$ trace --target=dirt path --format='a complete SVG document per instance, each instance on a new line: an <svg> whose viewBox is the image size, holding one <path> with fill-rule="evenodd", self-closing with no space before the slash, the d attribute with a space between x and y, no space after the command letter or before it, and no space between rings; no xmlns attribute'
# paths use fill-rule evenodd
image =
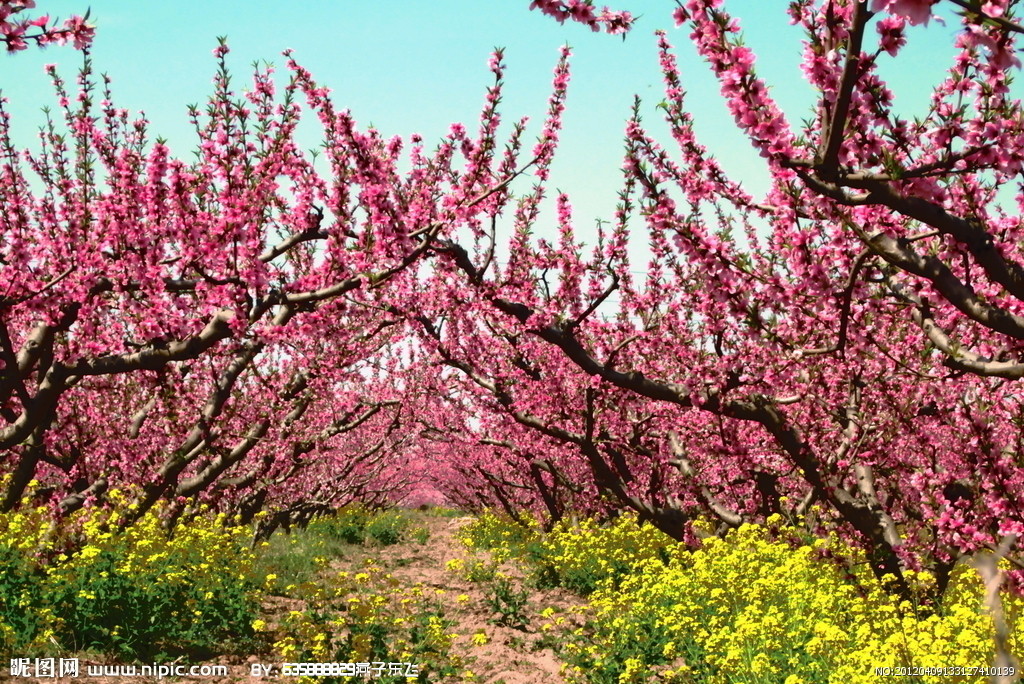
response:
<svg viewBox="0 0 1024 684"><path fill-rule="evenodd" d="M395 577L408 584L422 583L425 587L446 592L440 596L446 616L458 622L452 629L459 635L453 646L454 652L464 656L470 669L476 676L475 682L486 684L559 684L565 681L560 674L561 663L549 645L553 637L541 628L546 620L538 615L544 608L554 608L559 615L567 615L571 606L581 602L579 598L560 590L531 590L524 613L530 619L525 628L519 629L492 623L495 616L487 602L491 582L474 582L446 569L448 560L461 559L468 563L475 559L491 560L487 552L470 552L454 535L461 526L470 522L470 518L444 518L425 516L417 522L428 529L430 536L424 545L398 545L369 552ZM513 565L505 564L499 568L516 588L523 587L521 571ZM472 636L481 631L489 638L488 644L473 644ZM451 683L464 681L460 679L447 679Z"/></svg>

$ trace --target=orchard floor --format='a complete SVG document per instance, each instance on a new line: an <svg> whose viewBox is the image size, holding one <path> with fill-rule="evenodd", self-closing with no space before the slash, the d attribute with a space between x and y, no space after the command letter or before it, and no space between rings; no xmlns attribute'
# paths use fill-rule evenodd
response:
<svg viewBox="0 0 1024 684"><path fill-rule="evenodd" d="M486 552L469 550L453 535L471 518L451 518L413 511L413 524L425 528L430 533L425 542L408 541L391 546L350 546L342 557L333 559L323 573L325 582L340 571L360 572L369 557L399 581L409 586L421 585L426 592L433 592L444 606L445 616L457 623L447 631L457 633L451 652L461 657L474 677L457 676L430 680L442 684L468 681L483 684L559 684L565 681L560 674L561 664L551 646L557 635L540 629L545 620L539 612L551 607L566 620L558 631L577 627L569 609L584 602L580 597L561 589L537 590L521 582L522 572L511 562L498 567L518 587L525 587L530 593L524 613L530 620L524 629L495 624L495 614L486 603L489 583L472 581L445 568L451 559L489 559ZM250 674L256 664L279 666L281 659L268 654L222 656L201 662L179 661L183 665L225 665L231 673L227 676L165 677L85 676L85 664L101 664L100 660L82 657L78 679L37 679L41 682L65 681L86 684L111 684L129 682L187 682L199 684L219 684L223 682L300 681L295 677L255 677ZM275 627L289 611L303 610L303 601L277 596L268 596L263 605L263 618L268 624L268 642L273 640ZM483 631L489 640L484 644L474 642L473 635ZM18 682L34 680L19 677Z"/></svg>

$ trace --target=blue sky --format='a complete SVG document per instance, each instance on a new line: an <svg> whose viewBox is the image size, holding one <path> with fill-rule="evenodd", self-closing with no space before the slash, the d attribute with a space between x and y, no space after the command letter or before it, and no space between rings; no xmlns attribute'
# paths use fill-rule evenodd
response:
<svg viewBox="0 0 1024 684"><path fill-rule="evenodd" d="M575 53L562 144L553 170L552 185L571 194L580 226L612 216L618 187L622 131L635 93L645 99L645 121L657 122L661 88L653 30L664 27L677 51L699 134L729 171L758 193L766 188L766 178L758 158L735 129L708 69L689 46L688 32L671 25L671 0L623 0L614 6L642 16L626 39L594 33L579 24L560 24L528 8L528 0L395 0L385 3L362 0L310 0L300 3L203 1L154 2L39 0L36 14L45 12L62 18L90 7L98 31L93 50L94 69L112 76L115 104L148 114L152 134L166 137L175 153L186 157L195 143L186 116L186 105L205 101L216 65L211 54L219 34L228 36L236 88L244 87L251 62L264 59L283 67L282 49L294 48L296 58L333 91L336 105L349 108L361 125L372 123L387 135L421 133L428 141L442 136L454 120L474 124L489 80L486 61L495 45L506 48L507 88L503 109L506 122L530 114L537 132L542 121L558 47L569 42ZM798 68L802 34L788 23L784 1L734 0L726 6L741 19L747 41L759 56L758 67L793 122L809 114L813 97ZM81 56L65 46L1 57L0 89L9 100L17 141L32 147L42 105L52 105L55 98L42 66L55 62L66 79L73 80ZM911 30L910 48L890 69L898 99L908 113L923 112L931 88L949 60L956 18L946 24Z"/></svg>

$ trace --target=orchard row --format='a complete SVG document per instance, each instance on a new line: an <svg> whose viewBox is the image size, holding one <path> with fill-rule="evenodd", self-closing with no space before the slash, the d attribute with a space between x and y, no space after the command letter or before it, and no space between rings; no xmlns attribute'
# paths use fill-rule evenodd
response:
<svg viewBox="0 0 1024 684"><path fill-rule="evenodd" d="M720 532L778 515L845 536L908 595L907 571L928 569L941 593L958 558L988 549L1004 554L1024 529L1021 379L1024 372L1024 228L1021 223L1024 116L1012 92L1016 0L955 2L962 15L956 54L918 121L900 118L878 69L900 59L908 24L928 23L934 2L799 0L788 11L805 30L803 73L819 97L810 118L780 110L733 18L715 0L690 0L673 13L718 79L727 106L772 175L771 189L759 198L728 177L695 134L668 34L657 35L665 97L658 108L672 139L659 141L642 120L640 102L626 125L619 210L585 242L568 199L547 186L570 86L569 51L561 53L540 130L503 119L504 63L498 49L477 125L454 124L438 141L388 139L362 126L287 52L285 85L265 66L239 96L219 45L214 93L191 114L198 142L193 156L179 156L115 101L88 61L73 86L51 69L59 104L34 150L17 148L0 109L0 428L5 512L33 497L60 518L115 489L134 493L116 523L128 526L168 499L167 525L189 520L204 505L249 522L266 510L265 534L355 500L371 504L441 497L457 505L537 514L553 524L568 515L627 509L678 539L694 540L693 520L713 518ZM3 39L13 52L32 30L86 44L88 25L12 20L25 3L3 1ZM575 2L533 2L547 14L618 33L629 28L630 15ZM295 133L302 117L317 119L324 142L318 158L300 149ZM631 263L635 244L648 245L649 263ZM535 235L553 225L551 241Z"/></svg>

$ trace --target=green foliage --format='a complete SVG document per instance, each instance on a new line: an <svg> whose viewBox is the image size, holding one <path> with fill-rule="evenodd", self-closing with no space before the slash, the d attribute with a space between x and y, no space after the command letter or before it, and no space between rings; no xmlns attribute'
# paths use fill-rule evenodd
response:
<svg viewBox="0 0 1024 684"><path fill-rule="evenodd" d="M522 551L526 545L539 539L539 525L533 524L525 526L509 518L486 512L462 527L457 534L459 538L468 548L491 551L497 561L502 562L515 553Z"/></svg>
<svg viewBox="0 0 1024 684"><path fill-rule="evenodd" d="M39 512L32 509L5 514L0 522L0 643L4 652L38 652L96 650L131 659L151 660L168 655L204 656L227 649L251 649L254 635L251 625L258 614L260 591L246 530L226 528L220 518L198 518L168 538L155 511L124 531L110 532L114 512L103 510L82 511L69 523L78 527L73 537L45 539L38 535L28 542L11 537Z"/></svg>
<svg viewBox="0 0 1024 684"><path fill-rule="evenodd" d="M665 560L678 546L677 542L647 523L640 524L632 515L621 515L613 521L602 525L588 519L573 523L564 521L526 547L527 562L532 568L533 581L540 587L560 586L582 595L589 595L606 583L616 588L641 563L651 560Z"/></svg>
<svg viewBox="0 0 1024 684"><path fill-rule="evenodd" d="M636 565L619 582L606 582L590 597L584 629L568 634L562 653L569 666L570 681L593 683L704 682L711 684L734 682L738 672L751 684L798 684L876 681L874 666L957 665L992 662L992 619L981 610L981 591L976 572L960 566L938 612L919 613L912 602L899 599L872 575L861 552L833 538L804 542L805 530L783 524L778 515L765 527L745 525L722 538L709 537L697 551L676 551L667 562L653 557ZM926 572L906 572L913 589L927 596L936 580ZM1006 597L1003 601L1012 620L1022 606L1020 597ZM924 676L922 682L968 681L952 677ZM822 557L825 548L830 555L848 560L846 568ZM1020 631L1014 626L1011 647L1019 643Z"/></svg>
<svg viewBox="0 0 1024 684"><path fill-rule="evenodd" d="M306 533L318 533L348 544L361 544L365 541L367 524L372 513L368 510L359 506L349 506L335 512L335 515L316 518L306 529Z"/></svg>
<svg viewBox="0 0 1024 684"><path fill-rule="evenodd" d="M466 565L465 574L466 579L478 583L489 582L495 579L497 571L495 564L478 560L474 560Z"/></svg>
<svg viewBox="0 0 1024 684"><path fill-rule="evenodd" d="M365 538L383 546L395 545L404 539L407 531L410 527L409 519L405 514L395 511L385 511L372 516L367 522L365 529Z"/></svg>
<svg viewBox="0 0 1024 684"><path fill-rule="evenodd" d="M429 533L425 528L413 526L411 516L405 511L374 511L358 506L350 506L339 510L334 515L317 518L303 529L296 529L287 534L275 534L264 546L258 562L261 572L271 578L268 584L272 591L279 595L297 596L302 593L305 585L317 581L318 573L333 559L349 555L351 545L374 545L387 546L409 541L424 544L429 537Z"/></svg>
<svg viewBox="0 0 1024 684"><path fill-rule="evenodd" d="M447 570L456 574L467 580L478 583L483 582L490 582L495 578L497 571L497 565L494 561L489 562L475 558L471 558L468 562L461 559L455 559L449 560L446 564Z"/></svg>
<svg viewBox="0 0 1024 684"><path fill-rule="evenodd" d="M307 532L326 536L348 544L361 544L368 543L386 546L398 544L408 538L423 539L422 533L412 529L411 519L408 513L396 510L374 511L354 504L338 510L334 515L322 517L315 520L307 527Z"/></svg>
<svg viewBox="0 0 1024 684"><path fill-rule="evenodd" d="M525 631L530 623L529 591L497 569L515 561L535 585L565 587L587 596L586 604L557 615L554 607L542 610L537 647L553 647L565 663L568 682L618 684L668 682L784 684L874 681L873 666L991 663L993 621L981 607L982 588L973 569L958 565L940 606L899 599L870 573L864 553L834 538L817 539L801 526L773 517L766 526L744 525L723 538L709 537L691 551L625 515L610 523L582 522L557 526L548 534L487 515L462 530L463 540L487 549L489 558L451 559L446 567L466 580L488 583L485 596L494 623ZM67 521L67 528L47 528L48 510L27 508L0 516L0 651L44 656L98 650L120 659L149 661L178 656L193 660L228 651L265 654L292 662L413 662L421 666L420 682L470 681L465 657L458 653L452 616L445 613L444 590L405 584L369 558L354 572L330 571L331 561L349 549L349 538L371 545L418 539L410 514L351 509L249 550L247 529L227 527L219 516L198 516L168 538L156 511L126 530L113 531L114 511L84 510ZM264 586L301 600L301 609L265 621L257 614ZM1024 598L1007 594L1002 600L1011 631L1010 649L1020 647ZM923 571L906 572L912 591L923 597L934 596L935 577ZM373 681L400 683L405 678L383 677ZM922 682L961 681L923 676ZM478 635L472 644L486 644L486 635Z"/></svg>
<svg viewBox="0 0 1024 684"><path fill-rule="evenodd" d="M916 599L903 600L871 573L865 553L831 536L819 539L797 521L789 525L776 515L764 526L745 525L722 538L708 536L698 550L689 550L648 525L639 525L628 514L603 523L588 520L558 525L547 534L492 515L485 515L461 529L462 540L473 549L487 549L492 560L452 559L448 569L469 578L477 568L495 569L499 562L516 562L538 587L564 587L587 597L587 603L572 610L581 617L554 616L554 609L543 610L539 631L565 662L568 682L592 684L689 683L729 684L733 682L798 684L875 681L873 666L895 666L992 663L994 623L982 605L983 592L976 571L959 565L939 607L927 600L934 595L936 578L923 570L904 573ZM526 624L526 595L498 573L486 599L499 623L520 627ZM1024 638L1024 598L1007 594L1002 602L1011 630L1010 648L1015 650ZM926 675L921 682L968 680Z"/></svg>
<svg viewBox="0 0 1024 684"><path fill-rule="evenodd" d="M296 588L316 582L319 572L331 559L344 556L348 545L334 537L327 534L312 524L308 529L294 531L290 534L276 534L262 544L256 563L260 574L265 577L268 590L277 595L290 596L295 594Z"/></svg>
<svg viewBox="0 0 1024 684"><path fill-rule="evenodd" d="M463 517L467 514L457 509L440 506L434 507L429 506L424 509L422 506L420 510L422 510L427 514L434 517L451 518Z"/></svg>
<svg viewBox="0 0 1024 684"><path fill-rule="evenodd" d="M538 588L563 587L581 595L590 595L608 580L615 584L628 575L636 564L652 558L667 559L676 542L649 524L638 524L634 516L623 515L603 525L589 519L577 522L561 521L551 532L542 533L538 526L525 526L511 520L487 513L462 528L458 536L471 548L490 551L497 564L516 556L524 561L531 581Z"/></svg>
<svg viewBox="0 0 1024 684"><path fill-rule="evenodd" d="M342 572L310 589L304 597L306 609L289 613L281 627L285 636L273 644L274 655L288 661L300 662L410 662L419 665L418 682L452 681L464 662L450 651L456 635L448 630L455 624L445 614L437 593L426 590L422 585L405 586L372 562L368 561L361 573ZM383 676L368 681L396 684L407 682L405 677Z"/></svg>
<svg viewBox="0 0 1024 684"><path fill-rule="evenodd" d="M44 605L46 574L22 550L6 544L0 544L0 651L14 653L16 648L25 648L52 635L52 631L45 630L46 615L37 608Z"/></svg>
<svg viewBox="0 0 1024 684"><path fill-rule="evenodd" d="M525 629L529 623L525 610L528 602L529 592L525 590L517 590L509 579L504 576L497 576L487 595L486 600L492 612L498 614L495 623L517 629Z"/></svg>
<svg viewBox="0 0 1024 684"><path fill-rule="evenodd" d="M430 537L430 532L426 527L418 526L413 528L408 532L408 537L413 541L420 545L426 544Z"/></svg>

